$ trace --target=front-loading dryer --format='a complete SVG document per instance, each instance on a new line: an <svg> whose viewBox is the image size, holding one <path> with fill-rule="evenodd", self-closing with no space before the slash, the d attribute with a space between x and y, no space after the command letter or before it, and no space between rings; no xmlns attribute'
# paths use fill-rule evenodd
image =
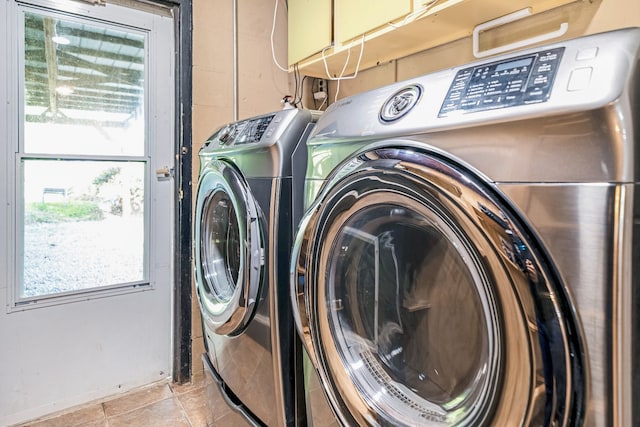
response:
<svg viewBox="0 0 640 427"><path fill-rule="evenodd" d="M203 322L203 332L207 353L203 358L205 370L214 377L231 406L241 412L251 424L277 426L294 425L296 417L296 378L294 368L295 335L288 293L288 268L294 228L293 212L302 210L301 192L306 162L306 138L319 114L308 110L287 109L233 123L219 129L206 141L199 154L201 162L194 223L194 246L196 289Z"/></svg>
<svg viewBox="0 0 640 427"><path fill-rule="evenodd" d="M522 51L416 78L338 101L327 109L309 138L305 199L307 209L294 243L291 267L291 294L297 326L306 348L307 411L312 424L374 425L547 426L629 426L640 421L638 330L640 244L639 159L640 78L639 67L640 29L624 29Z"/></svg>

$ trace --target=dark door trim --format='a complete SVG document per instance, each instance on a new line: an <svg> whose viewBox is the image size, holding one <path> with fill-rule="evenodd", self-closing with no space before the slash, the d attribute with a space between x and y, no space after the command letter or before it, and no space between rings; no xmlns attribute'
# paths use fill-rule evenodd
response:
<svg viewBox="0 0 640 427"><path fill-rule="evenodd" d="M192 227L192 65L192 0L177 0L176 11L177 58L176 112L176 143L177 163L175 233L175 280L174 313L175 311L173 378L176 383L190 382L192 367L192 255L191 251L192 243L191 231Z"/></svg>
<svg viewBox="0 0 640 427"><path fill-rule="evenodd" d="M173 382L184 383L190 381L192 368L192 345L191 341L192 327L192 238L191 234L192 224L192 52L192 20L193 0L139 0L168 7L173 11L175 19L176 51L175 126L175 197L174 276Z"/></svg>

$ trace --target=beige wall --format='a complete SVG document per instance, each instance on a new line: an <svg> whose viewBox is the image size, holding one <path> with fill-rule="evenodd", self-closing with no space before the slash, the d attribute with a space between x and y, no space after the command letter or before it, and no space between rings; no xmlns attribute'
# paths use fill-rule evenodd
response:
<svg viewBox="0 0 640 427"><path fill-rule="evenodd" d="M233 103L233 28L232 0L193 0L193 149L193 188L195 192L199 167L198 151L207 137L220 126L234 120ZM237 0L238 10L238 115L240 119L282 108L281 99L291 93L288 73L279 70L272 60L270 38L275 1L253 0ZM287 61L287 18L284 0L279 0L274 37L274 47L277 60L284 66ZM194 375L202 370L201 356L204 351L204 345L199 311L194 293L192 316L192 358Z"/></svg>
<svg viewBox="0 0 640 427"><path fill-rule="evenodd" d="M204 141L219 126L233 120L233 29L232 0L193 0L193 133L194 155ZM244 118L281 108L281 98L291 94L288 73L279 70L272 60L270 41L270 36L275 1L253 0L237 0L238 8L238 24L239 118ZM279 4L274 37L274 45L276 57L280 63L286 65L287 57L287 40L285 0L280 0Z"/></svg>
<svg viewBox="0 0 640 427"><path fill-rule="evenodd" d="M563 38L570 38L630 26L640 26L640 0L586 0L573 3L528 19L515 26L521 34L522 24L532 29L532 34L522 38L535 35L535 28L551 30L557 28L561 22L569 22L569 29ZM338 99L398 81L407 79L434 71L463 64L473 60L471 37L460 40L382 65L359 73L357 79L341 81ZM336 82L329 82L330 100L333 103L336 87ZM508 37L509 28L505 28L505 37Z"/></svg>

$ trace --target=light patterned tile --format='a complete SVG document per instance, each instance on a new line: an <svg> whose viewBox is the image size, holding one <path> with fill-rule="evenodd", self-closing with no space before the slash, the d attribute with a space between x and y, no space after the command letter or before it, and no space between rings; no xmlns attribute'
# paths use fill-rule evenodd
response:
<svg viewBox="0 0 640 427"><path fill-rule="evenodd" d="M107 419L105 418L104 420L100 421L91 422L77 426L80 427L109 427L109 425Z"/></svg>
<svg viewBox="0 0 640 427"><path fill-rule="evenodd" d="M196 389L204 387L207 381L207 377L204 375L204 371L202 370L193 374L190 382L185 384L170 383L170 387L172 391L175 395L179 395L190 392Z"/></svg>
<svg viewBox="0 0 640 427"><path fill-rule="evenodd" d="M191 360L192 366L192 372L195 373L203 372L203 368L202 357L203 353L205 353L205 346L203 337L202 337L192 339L192 356Z"/></svg>
<svg viewBox="0 0 640 427"><path fill-rule="evenodd" d="M242 415L233 410L224 400L216 383L202 371L193 376L191 383L181 385L164 383L127 393L113 400L80 408L75 411L65 413L58 416L21 425L20 427L182 427L210 427L215 426L224 427L245 426L249 425Z"/></svg>
<svg viewBox="0 0 640 427"><path fill-rule="evenodd" d="M223 416L215 421L210 427L249 427L251 426L244 417L235 411L232 411L227 413Z"/></svg>
<svg viewBox="0 0 640 427"><path fill-rule="evenodd" d="M172 393L168 384L163 382L163 383L154 385L135 391L127 393L120 397L106 402L104 404L104 409L107 417L109 417L125 413L148 405L152 403L160 401L172 397Z"/></svg>
<svg viewBox="0 0 640 427"><path fill-rule="evenodd" d="M168 399L162 400L123 414L107 418L109 427L141 427L145 426L162 427L191 427L177 400L173 397Z"/></svg>
<svg viewBox="0 0 640 427"><path fill-rule="evenodd" d="M104 425L106 419L102 404L94 404L89 406L79 408L71 412L67 412L53 417L29 423L23 426L36 427L78 427L87 425L93 423L99 423L96 425Z"/></svg>
<svg viewBox="0 0 640 427"><path fill-rule="evenodd" d="M177 398L183 408L192 427L206 427L213 424L214 418L206 401L207 392L202 381L202 387L194 389L182 394L178 395Z"/></svg>

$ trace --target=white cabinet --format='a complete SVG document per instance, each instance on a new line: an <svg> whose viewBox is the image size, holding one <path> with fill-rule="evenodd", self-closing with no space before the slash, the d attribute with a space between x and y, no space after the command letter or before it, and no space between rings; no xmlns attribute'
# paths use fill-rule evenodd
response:
<svg viewBox="0 0 640 427"><path fill-rule="evenodd" d="M288 0L288 64L291 66L296 63L300 62L322 50L331 46L332 40L332 0Z"/></svg>
<svg viewBox="0 0 640 427"><path fill-rule="evenodd" d="M362 70L427 49L470 36L477 25L526 8L534 15L571 3L582 3L573 0L443 0L321 0L289 0L289 66L297 65L302 74L316 77L327 78L327 69L331 77L337 77L344 70L343 75L350 75L356 70L361 48L364 48L358 69Z"/></svg>
<svg viewBox="0 0 640 427"><path fill-rule="evenodd" d="M334 3L334 17L335 39L337 42L343 44L354 38L359 37L363 34L376 30L383 26L390 25L390 23L406 16L412 11L412 0L336 0Z"/></svg>

